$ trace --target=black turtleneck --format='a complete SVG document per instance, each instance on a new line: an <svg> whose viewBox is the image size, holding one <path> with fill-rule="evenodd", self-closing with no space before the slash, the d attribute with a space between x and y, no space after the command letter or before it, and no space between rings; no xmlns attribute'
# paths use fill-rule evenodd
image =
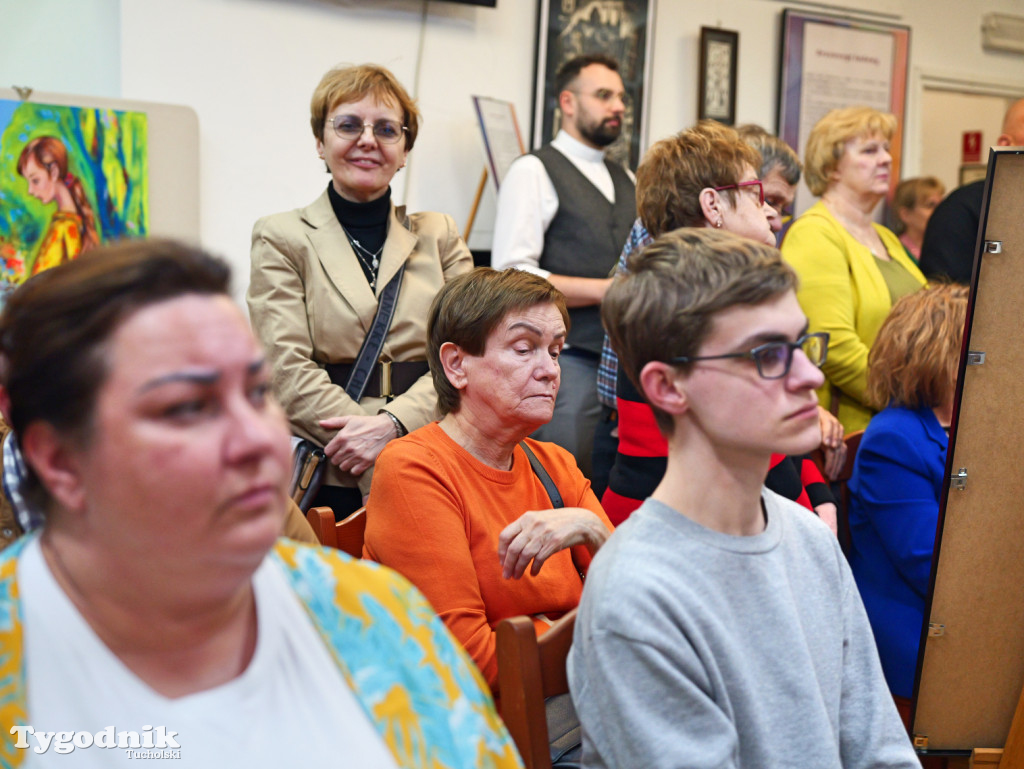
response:
<svg viewBox="0 0 1024 769"><path fill-rule="evenodd" d="M390 206L390 187L382 197L366 203L354 202L344 199L334 188L333 183L329 183L328 188L329 199L336 216L350 238L357 241L371 253L376 253L383 245L386 238ZM369 264L369 259L358 259L368 283L372 285L376 277Z"/></svg>

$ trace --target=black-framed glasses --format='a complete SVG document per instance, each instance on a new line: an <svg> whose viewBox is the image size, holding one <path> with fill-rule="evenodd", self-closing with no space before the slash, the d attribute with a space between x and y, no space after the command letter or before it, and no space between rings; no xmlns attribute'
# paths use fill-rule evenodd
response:
<svg viewBox="0 0 1024 769"><path fill-rule="evenodd" d="M746 188L756 188L759 204L763 207L765 200L763 185L761 180L751 180L743 182L712 188L716 191L721 191L729 189L735 189L740 190Z"/></svg>
<svg viewBox="0 0 1024 769"><path fill-rule="evenodd" d="M352 115L337 115L327 121L338 137L347 140L359 140L366 128L371 128L374 136L380 143L391 144L397 143L408 129L396 120L383 119L370 123L363 122L362 118Z"/></svg>
<svg viewBox="0 0 1024 769"><path fill-rule="evenodd" d="M591 93L587 93L576 91L570 91L574 94L588 96L597 100L603 103L609 103L613 101L617 98L624 106L628 106L630 102L630 94L624 91L614 91L610 89L599 89Z"/></svg>
<svg viewBox="0 0 1024 769"><path fill-rule="evenodd" d="M826 360L829 337L828 332L817 332L803 336L795 342L771 342L758 346L747 352L734 353L710 356L681 356L670 359L667 363L690 363L707 360L742 358L753 360L756 365L759 376L765 379L778 379L786 376L790 372L794 351L798 349L802 350L811 363L820 368Z"/></svg>

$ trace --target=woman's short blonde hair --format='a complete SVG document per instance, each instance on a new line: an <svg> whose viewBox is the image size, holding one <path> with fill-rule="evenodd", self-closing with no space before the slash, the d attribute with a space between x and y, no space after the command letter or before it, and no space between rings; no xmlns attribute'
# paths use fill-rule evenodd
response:
<svg viewBox="0 0 1024 769"><path fill-rule="evenodd" d="M881 135L888 141L896 134L897 125L896 116L867 107L850 107L832 110L819 120L810 133L805 150L804 169L807 185L814 195L821 196L829 186L831 173L835 171L849 141L857 138Z"/></svg>
<svg viewBox="0 0 1024 769"><path fill-rule="evenodd" d="M917 291L898 300L880 329L869 354L868 399L877 408L896 405L912 408L941 406L949 402L955 386L966 318L968 287L954 284L939 284Z"/></svg>
<svg viewBox="0 0 1024 769"><path fill-rule="evenodd" d="M945 187L939 179L933 176L907 178L900 182L895 191L893 202L893 228L897 235L901 235L906 230L906 226L899 215L899 211L909 211L922 203L927 196L936 193L941 197L945 195Z"/></svg>
<svg viewBox="0 0 1024 769"><path fill-rule="evenodd" d="M745 165L749 165L756 171L761 167L761 157L756 150L742 140L736 130L711 120L703 120L693 127L656 143L644 157L636 173L637 212L644 226L653 238L680 227L699 227L704 225L704 214L699 201L702 189L736 184L740 180ZM735 205L735 189L722 191L731 204Z"/></svg>
<svg viewBox="0 0 1024 769"><path fill-rule="evenodd" d="M407 128L405 150L411 150L417 137L420 114L414 101L390 71L377 65L365 64L356 66L340 67L329 70L322 78L315 90L311 100L311 126L316 140L323 142L327 114L339 104L358 101L371 94L378 102L395 105L402 113L402 124Z"/></svg>

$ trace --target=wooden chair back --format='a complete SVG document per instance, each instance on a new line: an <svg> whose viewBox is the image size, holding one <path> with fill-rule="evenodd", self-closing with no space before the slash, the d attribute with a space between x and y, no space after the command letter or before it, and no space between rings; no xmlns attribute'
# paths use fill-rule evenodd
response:
<svg viewBox="0 0 1024 769"><path fill-rule="evenodd" d="M361 558L366 524L366 510L365 505L340 522L336 522L333 510L328 507L313 507L307 513L307 519L321 544L326 547L332 547L343 551L355 558Z"/></svg>
<svg viewBox="0 0 1024 769"><path fill-rule="evenodd" d="M527 769L551 769L551 760L545 698L569 692L566 662L571 645L577 610L573 609L554 623L548 631L538 638L531 618L524 615L503 620L497 625L496 636L498 665L499 705L501 715L518 749Z"/></svg>
<svg viewBox="0 0 1024 769"><path fill-rule="evenodd" d="M846 454L844 465L835 481L838 487L839 497L837 504L838 535L840 544L844 554L849 554L851 539L849 520L849 510L850 496L848 485L852 475L856 456L864 431L860 429L845 436Z"/></svg>

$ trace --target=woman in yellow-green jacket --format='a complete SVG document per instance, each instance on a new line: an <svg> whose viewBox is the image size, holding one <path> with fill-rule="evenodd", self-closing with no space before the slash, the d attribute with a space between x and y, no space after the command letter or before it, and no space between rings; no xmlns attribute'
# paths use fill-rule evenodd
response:
<svg viewBox="0 0 1024 769"><path fill-rule="evenodd" d="M889 190L892 165L889 143L896 131L895 117L863 106L831 110L813 128L806 147L805 174L810 191L822 198L795 221L781 246L782 254L800 276L798 299L808 318L811 332L825 331L830 334L825 383L819 391L819 402L838 416L847 433L865 428L874 412L865 399L868 352L879 329L897 298L922 288L926 279L909 257L894 233L873 221L871 214Z"/></svg>

